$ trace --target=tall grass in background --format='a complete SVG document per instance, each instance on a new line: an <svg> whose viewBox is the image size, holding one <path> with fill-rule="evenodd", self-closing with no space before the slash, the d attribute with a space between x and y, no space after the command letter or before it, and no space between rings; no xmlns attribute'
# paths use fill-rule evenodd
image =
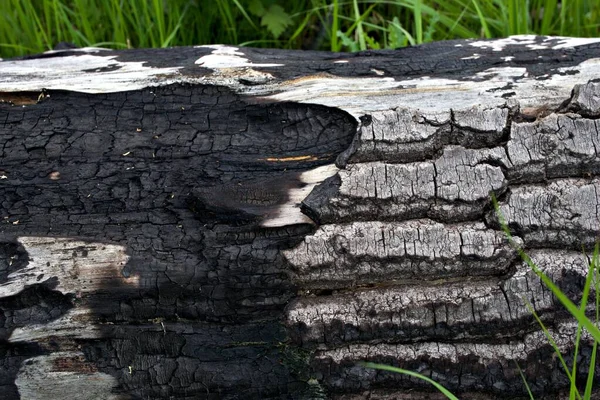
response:
<svg viewBox="0 0 600 400"><path fill-rule="evenodd" d="M464 38L489 38L528 33L547 35L580 36L600 36L600 0L333 0L300 0L296 1L258 0L1 0L0 5L0 56L9 57L39 52L51 49L59 42L72 42L79 46L101 46L117 48L140 47L161 47L216 43L269 47L347 51L399 47L437 40Z"/></svg>

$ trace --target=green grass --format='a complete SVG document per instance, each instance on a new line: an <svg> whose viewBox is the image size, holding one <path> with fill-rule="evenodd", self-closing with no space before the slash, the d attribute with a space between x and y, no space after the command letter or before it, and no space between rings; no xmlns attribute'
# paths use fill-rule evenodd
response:
<svg viewBox="0 0 600 400"><path fill-rule="evenodd" d="M514 247L522 259L540 279L562 305L568 310L578 323L572 354L573 364L570 369L550 332L542 321L532 305L524 297L523 300L545 334L549 344L553 347L555 353L564 371L570 382L569 395L569 400L591 400L592 391L598 384L594 385L594 376L598 344L600 340L600 331L598 327L600 323L600 243L596 244L590 259L589 269L584 286L580 305L574 304L546 274L534 263L524 250L517 245L500 211L496 198L492 195L492 199L499 222L507 238ZM584 329L591 335L593 342L586 382L583 388L577 388L577 363L582 335ZM399 373L417 378L431 384L449 399L455 400L458 398L446 388L428 377L415 372L382 364L370 363L361 363L364 367ZM531 399L535 398L519 365L516 364L523 380L524 387ZM594 315L591 320L586 313L590 313L590 294L593 290L594 296L592 306Z"/></svg>
<svg viewBox="0 0 600 400"><path fill-rule="evenodd" d="M143 47L161 47L217 43L268 47L346 51L399 47L446 39L503 37L514 34L534 34L595 37L600 34L600 2L596 0L439 0L310 0L288 1L262 0L1 0L0 5L0 57L10 57L50 50L61 41L74 43L80 46L100 46L116 48Z"/></svg>

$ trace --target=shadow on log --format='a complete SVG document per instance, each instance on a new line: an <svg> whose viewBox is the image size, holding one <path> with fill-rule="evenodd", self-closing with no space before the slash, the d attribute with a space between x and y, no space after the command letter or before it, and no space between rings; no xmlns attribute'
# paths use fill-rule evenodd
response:
<svg viewBox="0 0 600 400"><path fill-rule="evenodd" d="M521 366L532 390L542 398L560 398L569 384L553 351L522 299L527 299L551 329L560 348L569 354L577 325L508 244L494 214L489 193L494 192L516 239L540 266L574 301L580 299L589 261L580 248L594 246L600 230L600 130L600 40L523 36L491 41L449 41L398 50L350 54L252 49L217 46L152 50L67 49L0 63L0 390L7 399L85 398L90 399L318 399L389 399L438 398L429 386L413 379L357 366L356 361L383 362L426 374L466 399L527 396L516 364ZM585 337L580 364L589 364L591 339ZM578 369L582 384L588 371Z"/></svg>

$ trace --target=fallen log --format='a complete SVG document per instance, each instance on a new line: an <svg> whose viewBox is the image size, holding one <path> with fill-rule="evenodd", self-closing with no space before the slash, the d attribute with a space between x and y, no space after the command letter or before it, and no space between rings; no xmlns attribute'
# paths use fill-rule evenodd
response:
<svg viewBox="0 0 600 400"><path fill-rule="evenodd" d="M357 366L358 360L388 363L428 375L464 398L512 398L527 395L518 364L535 394L548 399L562 395L569 384L552 349L524 301L529 301L553 333L558 346L569 355L577 325L508 243L492 207L491 193L495 194L517 244L576 302L580 297L590 261L580 250L598 242L600 193L600 39L520 36L497 40L448 41L391 51L370 51L352 54L208 46L147 50L68 49L0 62L0 391L6 399L88 398L299 399L329 398L348 399L437 398L432 388L419 380ZM580 353L580 365L589 365L591 339L585 336ZM578 368L578 380L585 382L587 369Z"/></svg>

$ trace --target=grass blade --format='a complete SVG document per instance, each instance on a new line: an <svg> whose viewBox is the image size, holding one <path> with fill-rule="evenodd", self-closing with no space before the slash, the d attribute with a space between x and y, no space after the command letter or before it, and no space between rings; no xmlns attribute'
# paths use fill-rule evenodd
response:
<svg viewBox="0 0 600 400"><path fill-rule="evenodd" d="M414 7L414 16L416 36L417 41L418 45L423 43L423 38L422 15L422 0L415 0Z"/></svg>
<svg viewBox="0 0 600 400"><path fill-rule="evenodd" d="M245 9L240 3L238 0L232 0L232 1L236 6L242 14L247 22L255 29L258 29L256 25L255 25L253 21L248 14Z"/></svg>
<svg viewBox="0 0 600 400"><path fill-rule="evenodd" d="M525 386L529 396L531 400L535 400L535 399L532 392L522 371L518 363L515 361L517 368Z"/></svg>
<svg viewBox="0 0 600 400"><path fill-rule="evenodd" d="M548 0L544 3L543 10L544 11L538 10L538 12L543 12L541 27L539 33L543 35L549 35L551 32L551 26L557 7L557 0Z"/></svg>
<svg viewBox="0 0 600 400"><path fill-rule="evenodd" d="M472 2L477 12L477 14L481 23L482 28L484 35L487 39L492 37L486 20L478 4L477 0L472 0Z"/></svg>
<svg viewBox="0 0 600 400"><path fill-rule="evenodd" d="M442 385L436 382L430 378L418 373L412 371L390 366L386 365L369 362L359 363L359 365L369 368L399 373L417 378L422 380L431 384L442 393L449 399L454 400L458 400L458 398Z"/></svg>
<svg viewBox="0 0 600 400"><path fill-rule="evenodd" d="M569 380L573 382L572 376L570 371L563 357L561 352L549 331L539 317L539 316L533 307L527 299L523 297L523 300L526 305L528 309L534 317L541 328L546 337L548 341L552 347L560 362Z"/></svg>
<svg viewBox="0 0 600 400"><path fill-rule="evenodd" d="M332 19L330 39L331 45L330 44L331 51L336 52L340 51L340 47L339 45L337 33L339 29L339 0L334 0L332 4L332 9L333 7L332 14L333 12Z"/></svg>
<svg viewBox="0 0 600 400"><path fill-rule="evenodd" d="M356 20L357 21L356 28L356 33L358 37L359 43L359 49L362 51L366 50L366 40L365 40L363 28L361 15L358 6L358 0L353 0L354 11Z"/></svg>
<svg viewBox="0 0 600 400"><path fill-rule="evenodd" d="M600 266L599 262L600 244L596 243L590 264L590 269L589 274L593 275L595 295L595 313L596 311L595 320L597 325L600 321ZM598 340L595 340L593 345L588 372L584 397L586 399L590 399L593 387L594 375L596 363L596 357L598 344Z"/></svg>
<svg viewBox="0 0 600 400"><path fill-rule="evenodd" d="M580 306L581 313L585 313L588 301L592 280L594 276L594 270L590 264L590 269L588 272L585 283ZM577 328L574 353L573 360L573 364L571 376L576 378L576 370L577 364L576 362L579 351L579 346L581 338L581 334L582 326L579 321ZM579 396L576 386L575 379L571 379L570 395L570 399L574 399L575 393Z"/></svg>
<svg viewBox="0 0 600 400"><path fill-rule="evenodd" d="M594 386L593 384L596 361L596 357L598 344L598 341L594 341L592 352L590 359L590 363L588 371L588 374L586 382L586 386L584 394L584 399L591 399L592 390Z"/></svg>

